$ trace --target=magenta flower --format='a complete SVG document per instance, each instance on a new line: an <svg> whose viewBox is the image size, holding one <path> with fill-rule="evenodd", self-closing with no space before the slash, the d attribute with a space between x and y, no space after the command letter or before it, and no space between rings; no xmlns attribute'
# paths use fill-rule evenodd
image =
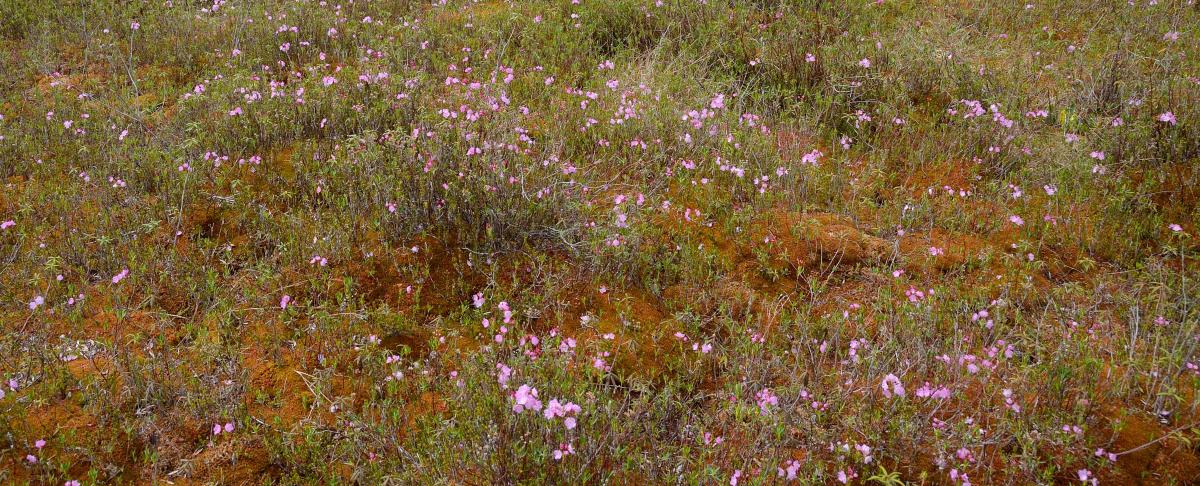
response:
<svg viewBox="0 0 1200 486"><path fill-rule="evenodd" d="M113 276L111 280L113 284L117 284L123 280L127 277L129 273L129 269L124 269L117 274Z"/></svg>
<svg viewBox="0 0 1200 486"><path fill-rule="evenodd" d="M1177 121L1175 116L1172 111L1168 111L1158 115L1157 120L1161 122L1167 123L1171 125L1176 125Z"/></svg>

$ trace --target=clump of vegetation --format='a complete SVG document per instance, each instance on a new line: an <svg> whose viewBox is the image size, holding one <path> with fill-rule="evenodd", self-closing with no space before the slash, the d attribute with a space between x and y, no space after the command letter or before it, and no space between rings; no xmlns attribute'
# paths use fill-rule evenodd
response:
<svg viewBox="0 0 1200 486"><path fill-rule="evenodd" d="M1200 313L1196 308L1200 225L1200 10L1190 1L1092 2L511 0L236 0L139 2L10 0L0 3L0 348L0 478L4 484L213 483L728 484L1189 484L1200 480Z"/></svg>

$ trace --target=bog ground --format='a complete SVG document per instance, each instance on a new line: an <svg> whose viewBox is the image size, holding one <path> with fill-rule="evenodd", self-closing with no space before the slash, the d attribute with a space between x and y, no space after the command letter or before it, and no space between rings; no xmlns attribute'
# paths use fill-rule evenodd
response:
<svg viewBox="0 0 1200 486"><path fill-rule="evenodd" d="M0 0L0 484L919 484L1196 484L1200 477L1200 7L1192 0L973 1L951 0L437 0Z"/></svg>

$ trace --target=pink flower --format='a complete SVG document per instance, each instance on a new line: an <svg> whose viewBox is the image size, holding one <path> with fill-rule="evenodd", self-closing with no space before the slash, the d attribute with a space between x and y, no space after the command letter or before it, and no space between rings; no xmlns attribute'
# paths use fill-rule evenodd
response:
<svg viewBox="0 0 1200 486"><path fill-rule="evenodd" d="M861 454L863 458L863 462L868 464L872 462L873 458L871 454L871 446L864 444L856 444L855 449Z"/></svg>
<svg viewBox="0 0 1200 486"><path fill-rule="evenodd" d="M506 389L512 374L512 369L505 365L501 363L497 363L497 380L501 387Z"/></svg>
<svg viewBox="0 0 1200 486"><path fill-rule="evenodd" d="M871 62L868 58L864 58L858 62L859 65L864 68L870 68L871 66Z"/></svg>
<svg viewBox="0 0 1200 486"><path fill-rule="evenodd" d="M818 149L815 149L803 155L801 159L801 163L816 166L821 158L824 154Z"/></svg>
<svg viewBox="0 0 1200 486"><path fill-rule="evenodd" d="M905 390L897 376L893 374L887 374L881 382L881 387L885 397L890 398L894 394L900 397L905 397Z"/></svg>
<svg viewBox="0 0 1200 486"><path fill-rule="evenodd" d="M790 460L785 463L787 468L780 467L777 471L777 477L784 478L789 481L795 480L797 478L797 474L802 464L796 460Z"/></svg>
<svg viewBox="0 0 1200 486"><path fill-rule="evenodd" d="M916 391L916 395L921 398L928 398L930 397L938 399L945 399L950 397L950 390L943 386L940 386L934 389L927 381L923 386Z"/></svg>
<svg viewBox="0 0 1200 486"><path fill-rule="evenodd" d="M1158 115L1157 120L1163 122L1167 123L1171 125L1175 125L1177 121L1175 116L1172 111L1168 111Z"/></svg>
<svg viewBox="0 0 1200 486"><path fill-rule="evenodd" d="M232 422L228 422L223 426L219 423L214 423L212 427L212 435L218 435L222 433L230 433L234 431L235 427Z"/></svg>
<svg viewBox="0 0 1200 486"><path fill-rule="evenodd" d="M760 409L760 414L765 415L769 413L769 408L772 407L778 406L779 400L777 395L769 388L765 388L756 393L756 401Z"/></svg>
<svg viewBox="0 0 1200 486"><path fill-rule="evenodd" d="M566 456L575 454L572 444L567 443L559 444L559 448L554 451L553 456L556 461L562 459Z"/></svg>
<svg viewBox="0 0 1200 486"><path fill-rule="evenodd" d="M121 272L113 276L111 280L113 284L117 284L123 280L127 277L129 273L129 269L123 269Z"/></svg>
<svg viewBox="0 0 1200 486"><path fill-rule="evenodd" d="M572 415L578 414L581 410L580 406L571 402L567 402L563 403L556 399L552 399L548 404L543 412L546 419L551 420L557 417L564 417L564 426L569 430L574 429L576 425L576 420Z"/></svg>
<svg viewBox="0 0 1200 486"><path fill-rule="evenodd" d="M513 410L516 414L528 410L538 411L542 409L542 402L537 398L538 390L527 385L521 385L513 395L514 401Z"/></svg>
<svg viewBox="0 0 1200 486"><path fill-rule="evenodd" d="M1013 215L1009 217L1009 221L1013 223L1014 225L1019 226L1023 226L1024 222L1024 221L1020 216L1016 215Z"/></svg>
<svg viewBox="0 0 1200 486"><path fill-rule="evenodd" d="M709 106L713 109L721 109L725 107L724 100L724 94L719 92L711 101Z"/></svg>
<svg viewBox="0 0 1200 486"><path fill-rule="evenodd" d="M292 299L290 296L285 294L281 297L280 304L280 308L282 309L286 309Z"/></svg>
<svg viewBox="0 0 1200 486"><path fill-rule="evenodd" d="M1174 232L1182 232L1183 230L1182 226L1178 224L1173 223L1169 225L1169 229Z"/></svg>
<svg viewBox="0 0 1200 486"><path fill-rule="evenodd" d="M0 224L0 230L6 229L10 227L15 226L15 221L13 220L8 220L1 223Z"/></svg>
<svg viewBox="0 0 1200 486"><path fill-rule="evenodd" d="M561 416L565 414L562 407L561 403L556 399L552 399L543 411L543 415L548 419L552 419L557 416Z"/></svg>
<svg viewBox="0 0 1200 486"><path fill-rule="evenodd" d="M956 452L956 457L960 460L970 462L974 462L974 457L970 450L964 447L961 447Z"/></svg>

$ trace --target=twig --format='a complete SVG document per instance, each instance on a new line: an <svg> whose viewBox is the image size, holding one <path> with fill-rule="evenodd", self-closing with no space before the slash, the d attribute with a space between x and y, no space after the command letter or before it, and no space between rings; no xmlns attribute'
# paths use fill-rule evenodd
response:
<svg viewBox="0 0 1200 486"><path fill-rule="evenodd" d="M1174 429L1158 438L1128 450L1122 452L1116 453L1116 456L1121 456L1138 451L1162 441L1167 438L1172 436L1178 432L1195 427L1200 426L1200 421L1197 421L1185 426Z"/></svg>

